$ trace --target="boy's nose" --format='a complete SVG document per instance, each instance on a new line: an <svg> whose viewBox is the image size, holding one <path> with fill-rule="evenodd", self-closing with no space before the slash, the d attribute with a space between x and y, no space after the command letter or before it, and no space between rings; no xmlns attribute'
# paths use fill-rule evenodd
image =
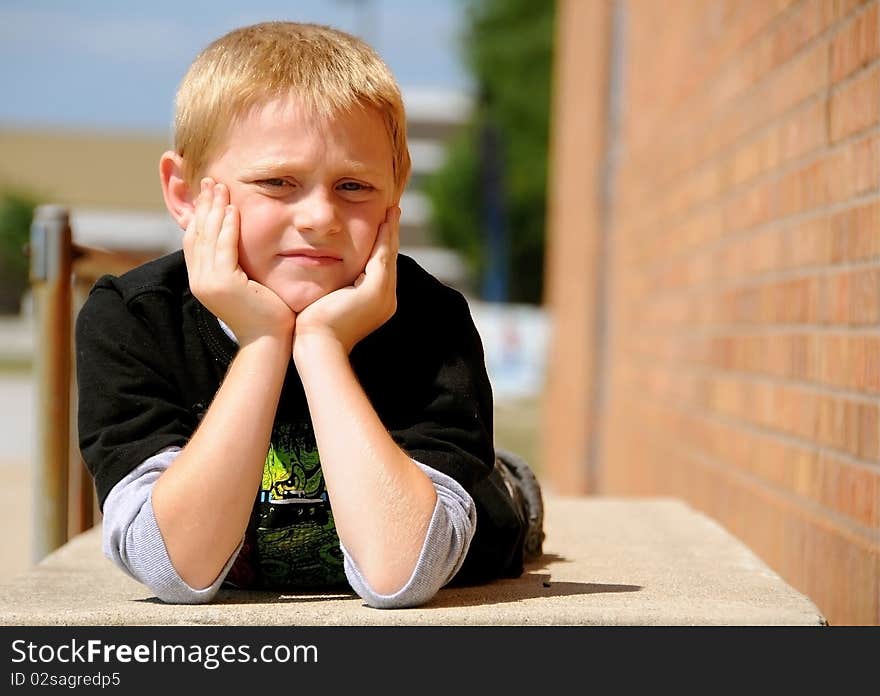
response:
<svg viewBox="0 0 880 696"><path fill-rule="evenodd" d="M293 225L299 232L309 232L326 234L336 232L340 227L340 222L336 205L332 198L332 194L322 190L315 189L302 196L293 205Z"/></svg>

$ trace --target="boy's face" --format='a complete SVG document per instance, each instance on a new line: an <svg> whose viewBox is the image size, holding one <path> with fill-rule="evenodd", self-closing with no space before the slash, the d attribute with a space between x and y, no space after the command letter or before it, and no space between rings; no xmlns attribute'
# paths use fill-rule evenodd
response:
<svg viewBox="0 0 880 696"><path fill-rule="evenodd" d="M352 284L365 266L388 208L395 204L391 146L381 116L373 110L357 111L318 121L308 116L293 98L273 100L251 111L231 127L222 152L207 165L205 174L228 186L231 201L240 211L239 263L248 277L273 290L297 313L329 292Z"/></svg>

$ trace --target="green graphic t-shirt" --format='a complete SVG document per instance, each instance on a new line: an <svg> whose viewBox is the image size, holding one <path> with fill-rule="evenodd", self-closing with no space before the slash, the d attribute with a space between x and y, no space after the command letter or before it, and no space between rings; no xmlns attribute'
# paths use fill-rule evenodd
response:
<svg viewBox="0 0 880 696"><path fill-rule="evenodd" d="M343 558L326 490L315 438L310 423L283 423L274 427L264 467L262 481L246 533L243 547L225 581L235 586L259 589L298 589L339 586L347 583L343 568Z"/></svg>

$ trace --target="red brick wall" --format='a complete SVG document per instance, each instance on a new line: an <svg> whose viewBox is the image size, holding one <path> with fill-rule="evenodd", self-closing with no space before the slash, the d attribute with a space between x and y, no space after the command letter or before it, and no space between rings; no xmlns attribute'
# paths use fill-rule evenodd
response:
<svg viewBox="0 0 880 696"><path fill-rule="evenodd" d="M635 0L618 5L622 111L608 134L620 155L614 166L611 206L603 231L608 241L599 263L607 263L607 292L589 296L607 311L607 330L575 359L590 366L595 351L604 356L606 390L597 405L601 427L595 459L575 464L596 471L593 492L614 495L673 495L683 498L727 527L792 584L814 600L832 624L880 624L880 104L880 0ZM590 279L563 278L550 261L547 298L557 325L569 316L553 309L554 297L591 285ZM550 220L550 243L573 251L571 237L599 234L595 227L562 227ZM559 436L552 424L564 404L548 389L544 435L548 444ZM554 145L564 150L574 129L557 122ZM548 467L549 487L573 493L559 472ZM560 2L559 21L571 20L580 0ZM559 190L550 196L557 208L579 204ZM550 384L568 369L564 363L550 361ZM557 181L568 177L560 160L553 170ZM597 374L583 381L594 396ZM604 91L596 88L593 97L607 104Z"/></svg>

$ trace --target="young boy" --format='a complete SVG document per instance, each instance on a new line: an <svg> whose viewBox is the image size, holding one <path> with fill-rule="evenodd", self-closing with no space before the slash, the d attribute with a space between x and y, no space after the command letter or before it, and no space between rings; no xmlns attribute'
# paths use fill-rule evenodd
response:
<svg viewBox="0 0 880 696"><path fill-rule="evenodd" d="M272 590L350 586L372 607L422 605L447 583L471 583L521 574L524 555L541 553L541 493L528 467L514 456L495 457L492 431L492 396L480 341L464 298L398 252L399 201L410 171L401 94L387 67L369 47L352 36L318 25L272 22L235 30L208 46L192 64L177 93L174 149L161 156L160 175L166 207L184 231L182 250L95 284L76 322L80 446L103 508L104 554L166 602L210 602L221 585Z"/></svg>

